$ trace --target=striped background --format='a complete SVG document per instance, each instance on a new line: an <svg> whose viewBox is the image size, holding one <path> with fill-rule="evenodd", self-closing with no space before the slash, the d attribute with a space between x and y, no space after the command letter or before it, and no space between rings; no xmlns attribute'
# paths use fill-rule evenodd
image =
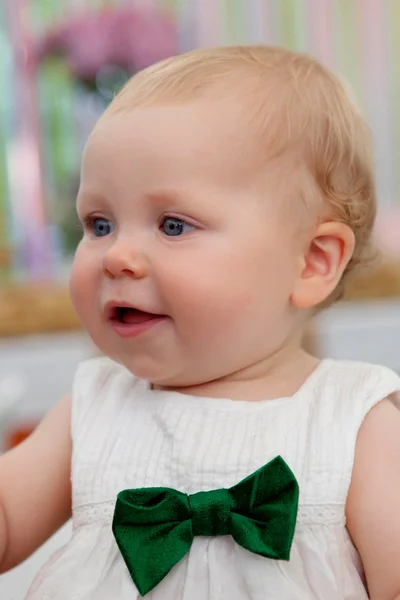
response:
<svg viewBox="0 0 400 600"><path fill-rule="evenodd" d="M374 134L377 177L381 214L387 213L400 204L400 0L136 0L137 3L163 7L177 16L180 48L184 50L199 46L259 42L283 44L293 49L310 52L350 81ZM0 6L0 84L5 93L0 96L0 246L12 243L15 248L14 273L22 270L34 278L53 273L59 259L58 228L48 226L48 222L56 222L60 211L60 197L69 191L60 190L60 183L76 176L80 150L73 135L73 94L67 70L49 66L32 82L29 66L24 78L38 94L36 98L27 95L15 67L15 56L18 51L18 37L24 33L10 26L10 18L18 6L23 7L25 27L36 35L84 7L93 9L112 4L122 4L125 0L3 0ZM44 111L46 115L45 122L37 117ZM21 134L25 122L27 135ZM45 168L40 166L39 155Z"/></svg>

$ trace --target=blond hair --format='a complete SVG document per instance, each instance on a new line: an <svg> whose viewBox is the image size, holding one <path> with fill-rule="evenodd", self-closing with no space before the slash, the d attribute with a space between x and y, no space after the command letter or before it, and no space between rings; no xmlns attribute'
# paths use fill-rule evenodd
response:
<svg viewBox="0 0 400 600"><path fill-rule="evenodd" d="M110 105L108 112L118 112L141 106L189 101L214 90L221 96L224 92L231 97L236 96L248 102L248 113L256 119L259 138L275 157L295 150L299 159L307 166L314 192L328 203L332 212L330 218L347 224L355 234L355 251L335 292L324 304L328 304L343 296L346 281L356 268L369 262L375 255L372 243L372 232L376 211L376 195L372 159L370 132L345 83L312 57L279 47L258 45L225 47L197 50L162 61L141 72L131 79ZM279 94L270 95L269 90L278 88Z"/></svg>

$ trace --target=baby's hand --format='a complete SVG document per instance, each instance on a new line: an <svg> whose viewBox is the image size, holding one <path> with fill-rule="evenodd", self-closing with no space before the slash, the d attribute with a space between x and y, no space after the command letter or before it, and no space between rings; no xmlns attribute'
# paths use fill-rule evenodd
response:
<svg viewBox="0 0 400 600"><path fill-rule="evenodd" d="M71 450L72 446L70 434L70 398L66 397L53 408L31 436L21 444L0 458L0 573L7 571L21 562L27 557L69 519L71 511L71 491L70 476Z"/></svg>
<svg viewBox="0 0 400 600"><path fill-rule="evenodd" d="M346 507L347 527L360 554L365 572L371 600L400 600L400 412L395 405L395 400L400 398L390 397L380 403L370 411L360 429L357 441L353 474Z"/></svg>

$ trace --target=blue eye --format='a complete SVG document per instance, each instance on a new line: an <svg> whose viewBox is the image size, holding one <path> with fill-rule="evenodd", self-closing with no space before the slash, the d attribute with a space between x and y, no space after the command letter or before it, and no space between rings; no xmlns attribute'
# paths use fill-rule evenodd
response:
<svg viewBox="0 0 400 600"><path fill-rule="evenodd" d="M196 228L194 226L187 223L181 219L172 217L166 217L162 222L160 227L163 233L170 237L179 236L192 230Z"/></svg>
<svg viewBox="0 0 400 600"><path fill-rule="evenodd" d="M93 234L97 237L103 237L113 232L114 230L114 226L112 222L107 219L103 218L95 218L92 220L92 224Z"/></svg>

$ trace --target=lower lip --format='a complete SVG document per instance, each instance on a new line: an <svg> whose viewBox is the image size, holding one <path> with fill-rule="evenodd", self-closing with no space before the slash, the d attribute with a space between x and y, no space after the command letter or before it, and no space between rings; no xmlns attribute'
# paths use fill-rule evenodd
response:
<svg viewBox="0 0 400 600"><path fill-rule="evenodd" d="M132 338L144 333L158 324L166 321L167 317L164 316L160 317L156 317L140 323L134 324L125 324L118 321L111 321L111 325L113 329L120 337L125 338Z"/></svg>

